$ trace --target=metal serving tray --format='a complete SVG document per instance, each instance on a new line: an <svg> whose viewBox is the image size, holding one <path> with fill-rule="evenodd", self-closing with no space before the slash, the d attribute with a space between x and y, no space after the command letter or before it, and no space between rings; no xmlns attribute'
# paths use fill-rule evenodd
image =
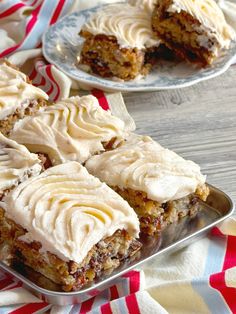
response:
<svg viewBox="0 0 236 314"><path fill-rule="evenodd" d="M234 204L231 198L223 192L216 188L209 185L210 189L210 194L206 203L202 203L202 210L193 217L186 217L180 220L180 222L169 226L157 236L151 237L146 236L141 239L143 246L140 252L132 261L126 262L109 275L107 274L100 278L92 284L78 291L72 292L63 292L58 290L57 286L44 277L33 271L26 268L18 270L8 266L0 261L0 267L22 281L24 287L32 292L40 298L52 304L62 305L75 304L86 300L96 295L105 289L115 284L121 275L130 270L139 266L150 259L174 250L177 250L204 236L214 226L230 216L234 210ZM46 283L47 289L42 288Z"/></svg>

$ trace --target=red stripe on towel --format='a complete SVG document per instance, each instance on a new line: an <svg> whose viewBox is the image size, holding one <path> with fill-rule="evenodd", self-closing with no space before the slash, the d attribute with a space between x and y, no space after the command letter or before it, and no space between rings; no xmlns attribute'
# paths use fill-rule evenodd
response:
<svg viewBox="0 0 236 314"><path fill-rule="evenodd" d="M117 286L113 285L115 286L110 287L110 301L114 300L119 298L119 294L118 291Z"/></svg>
<svg viewBox="0 0 236 314"><path fill-rule="evenodd" d="M134 270L129 272L128 273L123 275L123 277L128 278L129 278L129 286L130 294L134 293L140 290L140 273L137 271Z"/></svg>
<svg viewBox="0 0 236 314"><path fill-rule="evenodd" d="M48 76L55 85L57 90L56 91L56 96L52 99L55 101L57 101L60 93L60 88L58 84L55 80L52 74L51 69L51 65L47 65L46 68L46 72ZM51 93L53 92L54 88L53 84L51 82L51 87L49 91L46 93L50 96Z"/></svg>
<svg viewBox="0 0 236 314"><path fill-rule="evenodd" d="M139 314L141 313L139 309L138 303L136 297L136 295L134 294L130 294L130 295L125 297L126 305L130 314Z"/></svg>
<svg viewBox="0 0 236 314"><path fill-rule="evenodd" d="M18 281L20 282L16 282L13 286L8 287L6 290L10 290L22 287L22 282Z"/></svg>
<svg viewBox="0 0 236 314"><path fill-rule="evenodd" d="M42 76L41 81L38 83L34 83L35 86L42 86L42 87L46 84L46 80L45 77Z"/></svg>
<svg viewBox="0 0 236 314"><path fill-rule="evenodd" d="M4 18L12 14L21 8L25 6L25 4L21 3L17 3L19 4L16 4L11 7L5 11L0 14L0 18Z"/></svg>
<svg viewBox="0 0 236 314"><path fill-rule="evenodd" d="M3 278L5 279L0 280L0 290L4 289L5 288L14 282L13 280L8 278Z"/></svg>
<svg viewBox="0 0 236 314"><path fill-rule="evenodd" d="M225 236L218 227L213 227L211 231L211 235L216 236Z"/></svg>
<svg viewBox="0 0 236 314"><path fill-rule="evenodd" d="M224 271L235 266L236 266L236 237L234 236L228 236L227 239L227 245L225 257L223 267L223 271Z"/></svg>
<svg viewBox="0 0 236 314"><path fill-rule="evenodd" d="M94 297L88 300L83 302L81 306L80 311L79 313L82 314L84 314L88 312L92 309L93 303L95 298Z"/></svg>
<svg viewBox="0 0 236 314"><path fill-rule="evenodd" d="M40 303L33 303L25 305L13 311L9 312L9 314L33 314L35 312L48 306L48 303L42 302Z"/></svg>
<svg viewBox="0 0 236 314"><path fill-rule="evenodd" d="M110 303L107 303L103 305L100 307L101 314L112 314L112 311Z"/></svg>
<svg viewBox="0 0 236 314"><path fill-rule="evenodd" d="M0 54L0 58L2 58L11 53L17 50L21 45L24 41L27 36L31 31L35 25L37 21L37 17L40 11L42 4L41 4L32 12L32 16L31 18L26 26L26 32L24 38L20 44L19 42L19 44L9 48L5 50L1 53Z"/></svg>
<svg viewBox="0 0 236 314"><path fill-rule="evenodd" d="M236 297L236 289L234 288L227 287L225 281L225 272L221 272L221 273L214 274L210 276L210 280L209 280L211 287L219 291L232 312L232 313L236 313L236 301L235 303Z"/></svg>
<svg viewBox="0 0 236 314"><path fill-rule="evenodd" d="M59 0L59 2L55 10L50 22L50 25L54 24L57 20L62 10L65 3L65 0Z"/></svg>
<svg viewBox="0 0 236 314"><path fill-rule="evenodd" d="M97 89L93 89L95 90L92 90L92 95L96 97L98 100L100 105L103 109L107 111L108 110L110 109L109 106L108 102L104 93L103 92L103 91Z"/></svg>

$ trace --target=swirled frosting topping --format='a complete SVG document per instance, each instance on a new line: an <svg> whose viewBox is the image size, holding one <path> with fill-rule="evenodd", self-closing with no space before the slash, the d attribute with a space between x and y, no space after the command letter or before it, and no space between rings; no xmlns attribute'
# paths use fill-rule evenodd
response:
<svg viewBox="0 0 236 314"><path fill-rule="evenodd" d="M86 167L91 174L95 175L110 186L117 186L122 189L129 188L147 193L148 198L157 201L161 203L182 198L195 191L198 185L203 185L206 177L201 174L199 166L193 162L184 159L172 151L164 148L156 142L154 142L151 138L142 136L131 136L125 144L114 150L106 152L98 156L94 156L87 161Z"/></svg>
<svg viewBox="0 0 236 314"><path fill-rule="evenodd" d="M40 161L36 155L31 153L22 145L20 145L14 141L9 139L5 137L0 133L0 191L3 191L17 185L18 183L23 181L29 177L27 176L35 175L39 174L41 170Z"/></svg>
<svg viewBox="0 0 236 314"><path fill-rule="evenodd" d="M43 99L47 100L48 96L45 92L38 88L28 83L26 75L19 71L9 66L5 62L0 65L0 119L4 119L8 116L12 114L18 109L22 110L28 107L31 100Z"/></svg>
<svg viewBox="0 0 236 314"><path fill-rule="evenodd" d="M51 252L64 260L71 260L78 263L82 262L91 248L101 240L112 235L116 231L125 229L131 237L137 237L139 232L139 221L133 209L118 195L98 179L88 174L87 170L77 162L69 162L48 169L37 177L32 178L22 183L4 198L4 208L6 212L6 216L18 223L26 229L30 238L41 243L43 250Z"/></svg>
<svg viewBox="0 0 236 314"><path fill-rule="evenodd" d="M118 118L111 115L110 111L106 111L101 108L96 98L90 95L81 97L78 96L69 98L54 105L46 108L37 114L31 117L26 117L17 123L14 128L10 137L20 143L25 145L31 152L39 152L48 154L51 160L54 165L70 161L78 161L82 163L92 155L96 153L104 150L103 143L109 142L113 137L120 141L124 134L124 122Z"/></svg>
<svg viewBox="0 0 236 314"><path fill-rule="evenodd" d="M228 48L230 44L231 40L235 39L235 33L231 27L226 21L223 12L214 0L173 0L167 11L170 12L178 12L184 11L188 13L198 20L203 28L212 36L216 38L221 48ZM204 44L204 38L200 38L200 39Z"/></svg>
<svg viewBox="0 0 236 314"><path fill-rule="evenodd" d="M87 22L83 26L83 30L88 32L94 35L101 34L109 36L115 36L119 45L123 48L134 48L143 49L148 47L157 46L160 44L160 40L155 38L152 31L151 27L150 14L144 10L138 7L133 6L127 3L120 3L118 4L113 4L107 5L101 8L91 16Z"/></svg>

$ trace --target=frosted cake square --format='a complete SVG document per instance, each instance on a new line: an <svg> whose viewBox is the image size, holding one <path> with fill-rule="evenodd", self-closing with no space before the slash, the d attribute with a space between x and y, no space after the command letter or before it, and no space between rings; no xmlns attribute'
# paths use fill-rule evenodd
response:
<svg viewBox="0 0 236 314"><path fill-rule="evenodd" d="M88 67L94 73L104 77L112 77L124 80L131 80L138 76L146 75L152 67L152 63L156 61L154 57L158 50L161 41L153 35L151 27L151 16L149 12L137 6L133 6L127 3L120 3L118 4L110 4L99 8L97 12L91 15L87 22L83 26L79 34L85 39L79 56L80 60L79 63Z"/></svg>
<svg viewBox="0 0 236 314"><path fill-rule="evenodd" d="M112 115L110 111L103 110L99 105L98 100L93 96L89 95L81 97L77 96L66 99L59 102L42 110L35 115L30 117L26 117L15 124L14 128L10 135L11 138L27 147L32 152L44 154L47 159L54 165L70 161L76 161L83 163L90 157L105 150L112 149L121 143L126 135L124 122L118 118Z"/></svg>
<svg viewBox="0 0 236 314"><path fill-rule="evenodd" d="M48 169L36 177L32 177L21 183L2 198L1 205L4 210L3 220L11 226L10 232L2 234L2 241L12 241L13 251L13 263L20 265L27 265L59 285L66 291L77 290L101 275L104 270L112 270L120 265L121 261L128 259L140 249L141 245L136 239L139 234L139 222L136 214L126 201L106 185L88 173L84 167L76 162L68 162Z"/></svg>
<svg viewBox="0 0 236 314"><path fill-rule="evenodd" d="M149 137L133 135L131 135L123 145L116 149L90 158L85 165L89 172L105 182L124 198L137 213L140 221L141 232L151 235L162 229L170 223L178 221L181 216L192 215L199 210L200 200L205 201L208 195L209 190L205 183L205 176L201 174L199 166L192 161L186 160L172 151L164 148Z"/></svg>
<svg viewBox="0 0 236 314"><path fill-rule="evenodd" d="M0 130L4 135L8 135L17 121L28 115L32 115L38 111L42 107L47 105L48 96L45 92L38 88L32 85L28 77L12 65L6 61L1 61L0 64Z"/></svg>

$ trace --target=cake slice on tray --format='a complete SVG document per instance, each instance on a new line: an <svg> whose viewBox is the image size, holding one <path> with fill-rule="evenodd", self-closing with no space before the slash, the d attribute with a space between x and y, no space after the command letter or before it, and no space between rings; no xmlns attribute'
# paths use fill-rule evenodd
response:
<svg viewBox="0 0 236 314"><path fill-rule="evenodd" d="M42 107L47 105L48 96L45 92L38 88L32 85L28 77L12 65L6 61L1 61L0 64L0 130L4 135L8 135L17 121L25 116L34 114Z"/></svg>
<svg viewBox="0 0 236 314"><path fill-rule="evenodd" d="M184 159L172 151L164 148L149 137L135 135L131 135L124 144L112 151L105 152L100 155L91 157L85 165L89 172L105 182L124 198L136 212L139 216L141 231L150 235L162 229L170 223L178 221L179 218L188 215L192 215L200 209L200 200L205 201L208 195L209 190L205 183L205 176L201 174L199 166L193 162Z"/></svg>
<svg viewBox="0 0 236 314"><path fill-rule="evenodd" d="M37 176L41 172L42 168L42 164L40 160L37 155L31 153L22 145L20 145L14 141L7 138L0 133L0 201L14 188L19 184L24 181L33 176ZM4 210L0 205L0 233L1 255L3 252L8 252L10 256L4 256L5 259L11 258L11 236L14 237L14 236L11 232L11 224L7 222L4 218ZM6 239L3 244L3 238Z"/></svg>
<svg viewBox="0 0 236 314"><path fill-rule="evenodd" d="M11 138L24 145L32 152L39 153L43 153L53 165L59 164L68 161L76 161L83 163L90 157L105 150L112 149L121 143L126 135L124 122L118 118L112 115L110 111L103 110L99 105L98 100L93 96L89 95L81 97L78 96L69 98L59 102L53 106L49 106L35 115L30 117L26 117L15 124L14 128L10 135Z"/></svg>
<svg viewBox="0 0 236 314"><path fill-rule="evenodd" d="M89 18L80 31L80 35L85 39L79 57L79 63L88 67L90 71L103 77L108 77L125 80L130 80L148 73L152 66L154 55L158 52L158 48L160 44L160 40L154 36L151 26L151 16L149 12L138 7L125 3L119 3L117 4L109 4L100 8L93 14Z"/></svg>
<svg viewBox="0 0 236 314"><path fill-rule="evenodd" d="M5 212L3 219L12 226L7 239L2 236L4 241L12 240L14 251L13 260L15 264L29 266L61 286L66 291L76 290L97 278L106 270L111 270L119 266L124 259L129 259L140 249L141 245L136 239L139 234L139 221L136 214L126 201L106 185L88 173L84 167L76 162L68 162L48 169L40 174L21 183L7 194L2 200L1 205Z"/></svg>
<svg viewBox="0 0 236 314"><path fill-rule="evenodd" d="M231 27L227 24L223 13L217 4L214 0L157 0L152 14L152 27L155 34L163 41L166 46L175 51L176 54L183 59L204 66L210 65L220 54L223 49L229 49L231 41L235 39L235 33Z"/></svg>

